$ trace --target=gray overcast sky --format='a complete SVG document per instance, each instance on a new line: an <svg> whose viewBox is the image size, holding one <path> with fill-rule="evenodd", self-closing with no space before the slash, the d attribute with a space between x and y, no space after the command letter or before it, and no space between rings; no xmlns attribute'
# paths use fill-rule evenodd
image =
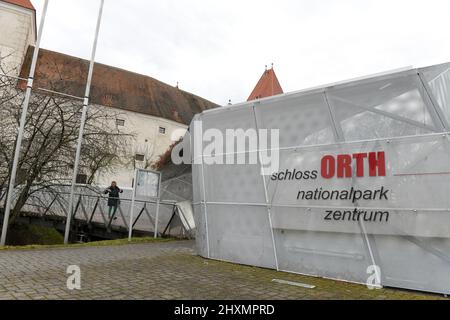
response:
<svg viewBox="0 0 450 320"><path fill-rule="evenodd" d="M151 76L172 85L179 81L181 88L220 104L226 104L230 98L235 103L246 100L264 70L264 66L273 63L283 89L288 92L328 83L412 65L418 67L450 61L450 0L444 0L315 0L214 0L163 0L106 0L97 58L100 62ZM44 48L86 58L90 55L99 1L89 0L51 0L42 44ZM32 0L40 16L44 0Z"/></svg>

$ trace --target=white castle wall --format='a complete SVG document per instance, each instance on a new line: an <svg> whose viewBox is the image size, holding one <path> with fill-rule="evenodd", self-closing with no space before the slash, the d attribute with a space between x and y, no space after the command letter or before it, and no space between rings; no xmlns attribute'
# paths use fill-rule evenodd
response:
<svg viewBox="0 0 450 320"><path fill-rule="evenodd" d="M187 126L176 122L161 118L127 111L124 111L117 117L121 120L125 120L124 126L118 128L125 133L134 134L135 140L129 147L129 159L124 159L125 162L129 162L129 164L108 170L108 172L100 172L95 182L99 185L108 185L114 180L122 187L132 187L135 168L151 169L150 166L158 160L160 156L164 154L174 142L178 141L187 132ZM145 155L145 161L133 161L133 157L137 154ZM160 133L160 128L165 128L165 133Z"/></svg>
<svg viewBox="0 0 450 320"><path fill-rule="evenodd" d="M1 66L8 75L17 76L19 73L28 46L35 43L35 37L36 33L35 28L34 12L31 10L23 8L0 1L0 28L1 32L0 41L0 48Z"/></svg>

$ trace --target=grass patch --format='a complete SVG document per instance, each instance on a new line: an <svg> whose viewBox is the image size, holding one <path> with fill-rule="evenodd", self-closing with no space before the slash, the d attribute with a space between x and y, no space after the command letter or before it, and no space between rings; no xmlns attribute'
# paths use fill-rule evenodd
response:
<svg viewBox="0 0 450 320"><path fill-rule="evenodd" d="M63 244L64 240L63 236L55 229L50 227L36 225L26 224L14 224L9 229L7 240L7 244L11 246L24 246L32 244L37 245L56 245Z"/></svg>
<svg viewBox="0 0 450 320"><path fill-rule="evenodd" d="M160 243L174 241L177 239L169 238L162 238L155 239L152 237L143 237L141 238L132 238L131 242L126 239L110 240L93 242L81 244L72 244L66 245L62 244L52 245L37 245L15 246L10 246L0 247L0 251L13 250L34 250L51 249L84 248L93 247L116 246L120 246L132 244Z"/></svg>

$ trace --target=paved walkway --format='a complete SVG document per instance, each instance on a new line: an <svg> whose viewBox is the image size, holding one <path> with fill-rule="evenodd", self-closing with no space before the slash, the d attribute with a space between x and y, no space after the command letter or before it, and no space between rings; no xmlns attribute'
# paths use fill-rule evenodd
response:
<svg viewBox="0 0 450 320"><path fill-rule="evenodd" d="M364 286L349 284L328 280L275 272L271 270L241 266L203 259L195 255L192 241L173 242L106 247L98 247L25 251L0 251L0 299L435 299L441 297L398 290L369 290ZM69 291L66 285L68 276L66 272L69 265L78 265L81 269L81 290ZM316 285L316 289L307 289L283 284L273 283L273 279L289 280Z"/></svg>

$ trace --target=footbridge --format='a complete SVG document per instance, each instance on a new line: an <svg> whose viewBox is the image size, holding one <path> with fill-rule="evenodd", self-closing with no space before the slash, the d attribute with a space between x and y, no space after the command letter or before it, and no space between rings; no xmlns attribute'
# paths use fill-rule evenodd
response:
<svg viewBox="0 0 450 320"><path fill-rule="evenodd" d="M109 215L108 198L104 193L105 188L101 187L81 185L77 186L75 196L75 203L71 221L71 242L82 242L99 239L112 239L123 238L127 236L131 227L135 236L170 236L184 238L193 238L194 227L192 217L186 215L181 208L191 201L192 187L190 170L176 173L168 175L161 185L161 198L141 200L132 198L132 188L124 188L120 198L117 211ZM33 191L17 220L20 222L53 226L63 233L68 214L70 191L70 186L60 185L45 190ZM5 194L1 194L0 203L3 205ZM130 220L132 207L134 217Z"/></svg>

